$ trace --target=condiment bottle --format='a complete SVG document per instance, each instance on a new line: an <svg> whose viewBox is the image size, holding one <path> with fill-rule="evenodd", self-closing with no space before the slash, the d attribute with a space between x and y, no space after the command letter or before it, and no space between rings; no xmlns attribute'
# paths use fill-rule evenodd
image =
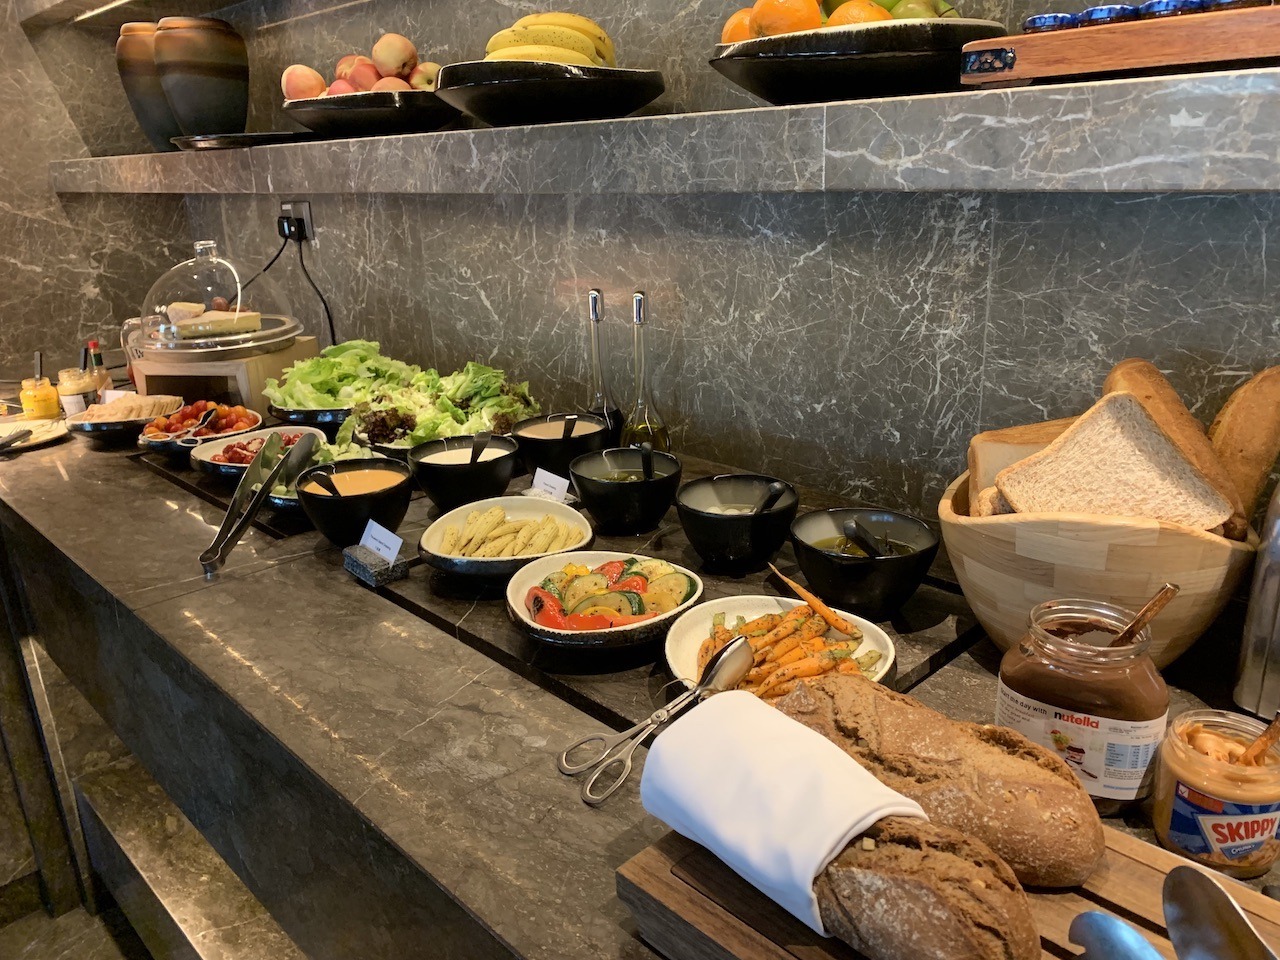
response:
<svg viewBox="0 0 1280 960"><path fill-rule="evenodd" d="M1257 719L1221 710L1194 710L1179 715L1170 725L1159 752L1153 807L1153 824L1161 844L1183 856L1237 878L1253 878L1267 873L1280 855L1277 828L1280 823L1280 747L1272 746L1253 767L1232 762L1267 726Z"/></svg>
<svg viewBox="0 0 1280 960"><path fill-rule="evenodd" d="M1040 604L1031 610L1029 630L1019 643L1007 651L1001 661L995 723L1012 728L1057 753L1075 773L1103 816L1117 813L1149 794L1154 756L1165 732L1169 699L1167 687L1147 652L1152 637L1144 628L1133 643L1118 647L1108 646L1135 614L1110 603L1065 598Z"/></svg>
<svg viewBox="0 0 1280 960"><path fill-rule="evenodd" d="M602 321L602 301L601 292L597 289L593 289L588 292L589 312L589 341L592 372L592 389L588 412L604 419L608 425L609 437L609 446L616 446L620 441L624 420L623 414L611 398L603 373L601 359L599 326Z"/></svg>
<svg viewBox="0 0 1280 960"><path fill-rule="evenodd" d="M113 389L114 385L112 377L105 365L98 340L89 340L88 345L90 353L90 369L93 373L98 387L99 396L105 390Z"/></svg>
<svg viewBox="0 0 1280 960"><path fill-rule="evenodd" d="M68 368L58 372L57 393L64 415L71 416L84 411L89 405L98 401L98 388L96 379L90 370L77 368Z"/></svg>
<svg viewBox="0 0 1280 960"><path fill-rule="evenodd" d="M58 394L47 377L40 376L23 379L20 400L25 418L31 420L56 418L59 413L59 403Z"/></svg>
<svg viewBox="0 0 1280 960"><path fill-rule="evenodd" d="M671 448L669 431L653 403L647 377L647 359L645 303L645 294L638 290L634 295L633 333L634 343L634 386L636 399L622 433L622 446L638 446L648 441L656 452L669 452Z"/></svg>

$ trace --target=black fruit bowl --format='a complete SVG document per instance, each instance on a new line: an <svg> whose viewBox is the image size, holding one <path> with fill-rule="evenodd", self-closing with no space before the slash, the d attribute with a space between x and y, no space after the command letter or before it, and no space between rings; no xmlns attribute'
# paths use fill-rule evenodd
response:
<svg viewBox="0 0 1280 960"><path fill-rule="evenodd" d="M684 485L677 493L676 506L684 530L691 544L708 568L727 570L750 570L763 566L782 546L798 509L799 499L794 488L783 481L786 492L769 510L757 515L725 514L717 510L749 507L759 501L775 478L752 474L734 474L701 478Z"/></svg>
<svg viewBox="0 0 1280 960"><path fill-rule="evenodd" d="M292 119L323 137L340 138L407 134L437 130L458 118L458 111L434 92L416 89L408 91L370 91L285 101L283 110Z"/></svg>
<svg viewBox="0 0 1280 960"><path fill-rule="evenodd" d="M555 63L523 61L472 61L446 65L440 72L437 91L441 99L486 124L501 126L583 121L623 117L650 103L664 92L665 86L660 71L578 66Z"/></svg>
<svg viewBox="0 0 1280 960"><path fill-rule="evenodd" d="M589 433L581 433L563 440L559 434L549 438L542 438L525 435L520 432L541 423L562 423L566 417L574 414L558 413L526 419L516 424L511 435L516 439L525 468L531 475L541 468L561 478L570 479L570 465L574 459L585 454L605 449L609 444L608 424L603 418L588 414L578 414L579 421L591 424L599 428Z"/></svg>
<svg viewBox="0 0 1280 960"><path fill-rule="evenodd" d="M413 490L412 473L407 464L394 460L376 458L344 461L311 467L300 475L296 484L299 502L314 526L336 546L345 547L360 542L370 519L391 532L396 530L406 514ZM392 486L372 493L338 497L310 492L303 489L315 473L331 471L338 473L353 472L373 468L390 470L401 474L403 479Z"/></svg>
<svg viewBox="0 0 1280 960"><path fill-rule="evenodd" d="M907 602L921 584L939 549L939 538L924 522L908 515L877 509L837 508L805 514L791 525L791 538L800 568L810 586L823 600L875 621L888 619ZM874 537L885 537L910 549L909 553L875 558L850 556L817 548L812 543L841 535L843 523L856 518Z"/></svg>
<svg viewBox="0 0 1280 960"><path fill-rule="evenodd" d="M268 409L269 415L283 422L293 425L314 427L323 431L328 441L333 442L339 429L352 412L352 408L316 409L298 409L284 408L269 404Z"/></svg>
<svg viewBox="0 0 1280 960"><path fill-rule="evenodd" d="M569 467L574 487L583 505L595 520L598 532L613 535L634 535L650 531L657 527L673 502L680 483L682 468L680 461L672 455L658 452L653 453L653 479L620 480L608 479L609 475L625 472L638 473L642 470L642 453L635 448L616 448L592 453L576 458Z"/></svg>
<svg viewBox="0 0 1280 960"><path fill-rule="evenodd" d="M459 506L479 500L502 496L510 483L518 458L518 445L510 437L492 437L488 448L502 451L499 456L472 464L468 462L447 464L427 462L428 456L445 451L471 451L472 436L459 436L432 440L417 445L408 451L408 462L418 483L441 512L449 511Z"/></svg>

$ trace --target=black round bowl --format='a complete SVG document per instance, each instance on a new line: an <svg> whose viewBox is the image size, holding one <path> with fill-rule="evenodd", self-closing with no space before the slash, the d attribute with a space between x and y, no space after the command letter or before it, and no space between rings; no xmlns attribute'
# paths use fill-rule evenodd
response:
<svg viewBox="0 0 1280 960"><path fill-rule="evenodd" d="M702 478L686 484L677 492L676 503L679 518L692 546L709 568L732 570L754 569L764 565L782 546L798 509L799 499L794 488L783 481L786 491L773 507L759 515L731 514L716 512L719 507L741 508L754 505L777 478L753 474L732 474Z"/></svg>
<svg viewBox="0 0 1280 960"><path fill-rule="evenodd" d="M434 504L443 512L471 502L503 495L513 475L517 460L518 446L510 437L492 437L488 448L502 451L499 456L472 464L468 462L452 464L430 463L426 458L435 453L457 450L471 451L473 437L469 436L457 436L427 441L411 448L408 453L408 461L416 480Z"/></svg>
<svg viewBox="0 0 1280 960"><path fill-rule="evenodd" d="M791 537L800 568L811 587L823 600L875 621L887 620L914 594L926 575L938 551L939 538L924 522L908 515L879 509L837 508L809 513L792 523ZM855 518L876 537L884 537L910 548L910 553L875 558L851 556L816 548L814 542L841 535L843 523Z"/></svg>
<svg viewBox="0 0 1280 960"><path fill-rule="evenodd" d="M640 450L632 448L617 448L586 454L577 458L570 465L571 480L585 508L593 516L599 533L618 535L632 535L650 531L657 527L674 500L682 473L681 462L672 455L659 452L653 454L654 477L650 480L642 479L625 481L605 479L608 475L623 471L639 473L642 469L642 455Z"/></svg>
<svg viewBox="0 0 1280 960"><path fill-rule="evenodd" d="M316 409L292 409L268 405L268 413L273 417L288 424L314 427L323 431L328 441L333 442L339 429L352 412L352 408Z"/></svg>
<svg viewBox="0 0 1280 960"><path fill-rule="evenodd" d="M567 480L570 476L570 465L574 459L585 454L605 449L609 445L609 433L607 421L600 417L586 413L578 414L579 420L597 426L597 430L563 439L558 435L552 438L538 438L520 434L522 429L541 423L559 423L572 414L558 413L522 420L513 427L512 434L518 444L522 460L527 470L531 475L540 468Z"/></svg>
<svg viewBox="0 0 1280 960"><path fill-rule="evenodd" d="M300 475L296 485L299 503L315 527L336 546L345 547L360 542L370 519L390 531L395 531L407 512L413 488L411 471L407 464L396 460L375 458L343 461L310 467ZM308 492L303 488L315 473L331 471L338 473L352 472L372 468L391 470L402 475L402 481L373 493L339 497Z"/></svg>

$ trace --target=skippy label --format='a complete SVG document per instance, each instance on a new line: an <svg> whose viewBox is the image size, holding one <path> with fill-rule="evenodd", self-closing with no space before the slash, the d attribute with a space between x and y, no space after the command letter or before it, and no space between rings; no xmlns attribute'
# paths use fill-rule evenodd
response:
<svg viewBox="0 0 1280 960"><path fill-rule="evenodd" d="M1170 841L1189 854L1205 856L1216 853L1230 860L1244 859L1275 837L1280 823L1280 803L1262 804L1241 804L1229 802L1197 791L1179 780L1175 788L1169 832Z"/></svg>
<svg viewBox="0 0 1280 960"><path fill-rule="evenodd" d="M1149 768L1165 732L1167 713L1151 721L1123 721L1065 710L1018 694L1001 681L999 685L995 723L1015 729L1033 741L1052 750L1065 760L1090 795L1097 798L1131 800L1144 796L1150 787Z"/></svg>

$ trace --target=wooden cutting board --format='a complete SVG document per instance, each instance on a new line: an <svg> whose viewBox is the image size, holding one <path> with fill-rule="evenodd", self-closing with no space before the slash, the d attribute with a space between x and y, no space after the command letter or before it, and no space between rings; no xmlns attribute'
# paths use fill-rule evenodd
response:
<svg viewBox="0 0 1280 960"><path fill-rule="evenodd" d="M972 86L1012 86L1084 78L1099 74L1111 76L1139 73L1170 73L1209 68L1242 68L1280 61L1280 7L1267 6L1178 16L1011 36L971 42L963 47L961 84Z"/></svg>
<svg viewBox="0 0 1280 960"><path fill-rule="evenodd" d="M617 894L636 917L641 937L671 960L859 960L860 955L838 940L820 938L735 874L706 849L672 832L634 857L617 871ZM1031 906L1040 931L1044 959L1055 960L1077 956L1082 949L1070 943L1067 933L1073 917L1088 910L1105 910L1135 925L1163 957L1176 960L1162 920L1162 883L1167 871L1188 861L1164 850L1106 827L1107 852L1101 867L1082 889L1068 891L1030 894ZM1280 904L1239 883L1224 879L1224 884L1274 951L1280 949Z"/></svg>

